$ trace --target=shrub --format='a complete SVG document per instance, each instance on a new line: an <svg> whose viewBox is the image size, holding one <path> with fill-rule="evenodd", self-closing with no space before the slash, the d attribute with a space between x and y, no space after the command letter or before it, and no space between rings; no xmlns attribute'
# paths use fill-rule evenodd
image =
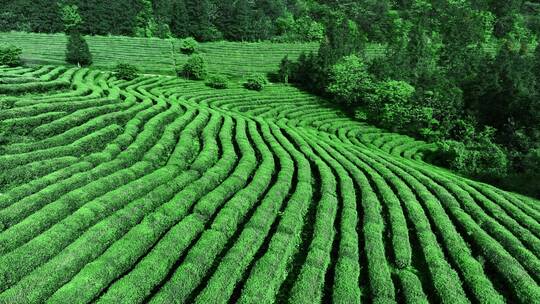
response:
<svg viewBox="0 0 540 304"><path fill-rule="evenodd" d="M206 82L206 86L217 89L224 89L228 88L228 80L225 76L219 75L214 75L210 77L209 78Z"/></svg>
<svg viewBox="0 0 540 304"><path fill-rule="evenodd" d="M501 147L493 142L494 129L486 126L485 130L476 135L472 140L464 143L452 140L438 142L438 153L436 156L436 161L446 166L463 174L479 178L487 181L502 179L507 175L509 163L507 155Z"/></svg>
<svg viewBox="0 0 540 304"><path fill-rule="evenodd" d="M261 91L268 83L267 77L261 74L255 74L250 76L246 79L246 80L243 85L246 89L258 91Z"/></svg>
<svg viewBox="0 0 540 304"><path fill-rule="evenodd" d="M435 119L433 108L415 102L415 88L406 82L402 81L389 80L371 84L371 92L367 92L364 96L366 118L371 122L394 132L401 132L416 136L420 136L428 140L435 140L440 137L438 131L439 122Z"/></svg>
<svg viewBox="0 0 540 304"><path fill-rule="evenodd" d="M378 109L378 116L374 117L369 114L368 118L375 121L379 126L394 132L401 132L416 136L419 136L430 141L438 138L437 128L438 122L437 120L433 118L433 111L431 108L411 105L403 103L389 103L381 106L381 109ZM368 112L373 113L373 111Z"/></svg>
<svg viewBox="0 0 540 304"><path fill-rule="evenodd" d="M138 77L139 69L133 65L125 63L120 63L119 65L118 63L114 69L115 75L118 79L128 80L132 80Z"/></svg>
<svg viewBox="0 0 540 304"><path fill-rule="evenodd" d="M459 120L456 120L452 127L449 131L449 137L454 140L463 142L468 141L474 138L475 130L474 123L473 125L472 120L461 119L457 119Z"/></svg>
<svg viewBox="0 0 540 304"><path fill-rule="evenodd" d="M82 19L79 12L77 5L65 5L60 8L60 13L62 21L63 22L65 31L68 32L74 31L78 29L82 23Z"/></svg>
<svg viewBox="0 0 540 304"><path fill-rule="evenodd" d="M6 65L11 67L15 67L16 66L21 65L22 62L20 56L22 53L22 49L18 47L10 45L6 46L0 46L0 65Z"/></svg>
<svg viewBox="0 0 540 304"><path fill-rule="evenodd" d="M199 55L192 55L180 70L177 71L177 74L186 78L189 79L201 80L205 78L207 71L206 63L203 57Z"/></svg>
<svg viewBox="0 0 540 304"><path fill-rule="evenodd" d="M275 21L278 34L280 34L272 40L280 42L299 42L314 41L321 42L325 35L325 28L323 24L312 19L311 17L307 16L302 17L295 20L294 16L290 13L286 13Z"/></svg>
<svg viewBox="0 0 540 304"><path fill-rule="evenodd" d="M92 56L88 45L86 41L81 34L77 31L72 31L69 35L67 46L66 55L66 60L68 63L75 64L81 66L89 66L92 62Z"/></svg>
<svg viewBox="0 0 540 304"><path fill-rule="evenodd" d="M183 39L182 39L180 43L180 52L184 54L191 55L197 51L198 47L198 43L194 38L190 37L187 38Z"/></svg>

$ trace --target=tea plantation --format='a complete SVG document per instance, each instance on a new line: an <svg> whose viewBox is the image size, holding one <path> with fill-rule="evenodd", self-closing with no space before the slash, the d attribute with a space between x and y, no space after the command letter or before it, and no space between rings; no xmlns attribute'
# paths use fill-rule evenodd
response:
<svg viewBox="0 0 540 304"><path fill-rule="evenodd" d="M0 125L3 132L0 144L0 303L453 303L540 303L540 202L466 179L421 161L430 145L355 121L318 98L289 86L272 84L260 92L251 92L234 83L224 90L209 89L204 83L165 76L140 76L130 81L116 79L113 73L91 69L48 65L32 67L0 68ZM246 52L259 53L255 44L232 53L222 51L240 44L209 43L202 46L212 59L210 69L224 68L232 74L247 69L262 72L279 63L283 53L261 45L261 60L246 68L239 64ZM122 42L126 58L136 58L136 38L88 38L98 66L111 60L98 50ZM170 43L161 44L146 40L151 46L144 60L155 63L146 72L171 70ZM40 58L24 46L26 55L50 63L63 60L63 36L43 36L43 44L49 51Z"/></svg>

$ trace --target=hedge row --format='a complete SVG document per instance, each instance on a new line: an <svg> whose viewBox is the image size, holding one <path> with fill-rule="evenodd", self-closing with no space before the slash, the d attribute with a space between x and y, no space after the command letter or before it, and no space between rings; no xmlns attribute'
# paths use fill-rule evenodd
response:
<svg viewBox="0 0 540 304"><path fill-rule="evenodd" d="M394 164L417 177L418 181L431 186L444 205L464 230L472 232L470 235L473 241L482 249L484 257L499 271L501 276L505 278L520 300L528 302L532 301L540 296L540 289L535 282L540 274L538 270L538 259L507 230L494 220L486 216L479 206L474 203L468 193L458 188L452 183L421 167L414 166L414 172L410 172L411 168L398 164ZM455 199L448 191L449 189L456 197Z"/></svg>
<svg viewBox="0 0 540 304"><path fill-rule="evenodd" d="M37 137L45 139L9 145L5 152L11 154L21 154L39 150L43 150L57 146L68 146L77 140L111 124L115 124L124 125L124 123L141 109L136 103L124 103L121 105L111 105L120 108L124 108L124 112L117 112L103 113L103 115L91 118L87 121L70 121L75 117L80 115L67 115L49 124L43 125L49 133L48 126L52 125L59 130L51 131L51 135L46 137L41 134ZM84 116L86 114L81 114L80 117ZM39 127L34 130L41 129ZM37 134L32 135L37 136Z"/></svg>
<svg viewBox="0 0 540 304"><path fill-rule="evenodd" d="M171 280L163 288L174 289L174 301L179 302L185 301L190 294L201 282L218 254L223 250L229 239L236 232L236 228L243 217L256 202L265 187L262 183L269 183L273 164L268 161L269 152L263 154L264 159L251 180L251 184L246 187L247 183L257 166L257 160L252 146L247 137L244 120L240 120L235 141L239 144L242 156L237 166L228 179L200 200L194 207L193 212L189 217L201 224L196 227L211 227L203 232L202 229L196 232L202 235L186 255L183 264L174 272ZM251 192L249 198L243 195L248 188ZM198 269L198 273L192 273L188 270L194 268ZM178 291L172 284L183 287ZM155 297L164 297L162 293Z"/></svg>
<svg viewBox="0 0 540 304"><path fill-rule="evenodd" d="M114 140L106 147L104 151L98 152L85 157L78 163L65 169L54 172L42 178L36 179L26 184L10 190L0 197L0 207L4 208L15 202L33 194L44 188L57 182L62 181L77 173L89 170L102 162L111 160L130 144L135 138L141 127L151 116L155 115L161 111L159 107L155 107L149 108L149 102L140 104L142 110L133 118L127 123L123 133ZM63 189L67 191L66 187L56 189L59 193Z"/></svg>
<svg viewBox="0 0 540 304"><path fill-rule="evenodd" d="M5 215L0 218L7 227L18 222L23 219L28 215L60 197L65 193L72 191L67 197L78 201L82 198L91 198L81 187L92 182L94 185L96 195L104 194L110 189L114 189L114 184L110 184L108 188L103 187L99 185L99 178L104 177L123 168L127 168L143 156L146 151L156 143L163 128L163 125L171 121L175 115L175 109L169 109L168 111L160 113L148 122L146 126L131 145L119 154L116 159L98 166L88 173L80 173L58 183L52 185L33 195L27 197L10 206L10 208L2 210ZM24 226L20 226L13 232L16 237L9 243L9 247L13 247L39 231L24 230ZM0 246L3 241L3 236L10 236L9 230L0 235ZM83 138L77 143L84 143ZM1 245L0 250L6 250ZM43 228L48 227L44 224Z"/></svg>
<svg viewBox="0 0 540 304"><path fill-rule="evenodd" d="M166 169L155 171L156 165L144 161L137 163L130 168L118 171L106 178L93 182L86 186L71 192L72 196L66 196L48 205L23 221L21 225L28 227L17 237L22 237L30 231L43 231L43 227L48 226L64 218L63 220L29 242L2 257L9 261L14 260L20 265L17 272L4 276L7 285L13 284L19 278L32 268L38 266L53 256L93 223L121 207L127 202L144 194L171 178L175 171ZM63 236L58 238L49 238L48 246L42 246L40 239L46 238L50 235ZM90 199L103 191L108 193L85 204L85 198ZM4 263L0 262L0 270L11 262ZM34 252L33 256L25 255L28 250ZM115 188L119 183L124 186ZM93 206L99 209L87 209ZM168 144L176 145L176 141ZM39 288L34 291L39 294ZM76 212L69 216L69 212ZM64 226L68 225L69 229ZM22 227L18 225L14 227Z"/></svg>
<svg viewBox="0 0 540 304"><path fill-rule="evenodd" d="M47 274L53 269L59 274L54 277L55 281L51 277L46 284L47 289L41 289L37 286L28 294L38 299L46 298L53 291L60 288L48 301L53 303L57 301L63 302L68 301L79 302L83 300L90 301L112 280L122 274L126 270L113 272L119 268L105 269L97 267L98 263L87 264L96 259L112 243L116 241L142 220L147 214L152 212L175 194L168 188L175 187L183 187L193 180L190 175L184 175L179 179L180 168L176 166L165 166L141 178L141 182L150 180L158 186L140 198L133 201L118 211L91 228L59 255L49 262L40 273L35 274L36 278ZM168 125L161 140L162 144L154 146L147 154L153 157L160 153L162 158L166 158L175 146L179 137L186 133L198 134L207 121L203 114L200 119L195 119L186 127L186 120L180 117ZM80 274L76 276L65 286L71 277L65 273L74 273L80 270ZM208 128L216 128L219 120L208 123ZM121 255L134 262L138 257ZM97 281L106 282L105 285L98 285ZM160 152L152 150L159 146ZM140 245L140 242L134 242L134 245ZM55 260L59 266L53 266ZM106 253L111 253L111 246ZM125 253L125 247L120 251ZM89 279L93 284L87 284ZM112 251L115 256L119 253ZM103 276L105 272L109 276ZM65 262L67 258L70 262ZM115 258L114 262L118 262Z"/></svg>
<svg viewBox="0 0 540 304"><path fill-rule="evenodd" d="M204 228L193 216L187 216L194 203L220 184L225 179L236 164L237 158L231 138L233 127L233 121L228 117L224 122L219 135L222 151L221 158L214 164L207 164L212 166L198 179L179 192L175 196L162 206L150 217L141 222L139 232L152 231L157 238L137 238L138 242L145 244L151 244L159 239L159 241L136 265L129 273L111 285L98 302L109 302L121 298L124 303L137 303L144 300L152 291L167 275L180 255L194 239L200 230ZM197 174L197 171L190 171ZM140 250L141 254L145 252Z"/></svg>
<svg viewBox="0 0 540 304"><path fill-rule="evenodd" d="M227 218L232 213L225 213L225 217L220 217L217 225L213 225L214 238L224 234L226 238L220 242L224 243L236 233L237 238L231 241L232 246L225 251L222 258L217 258L219 262L204 289L197 297L196 302L201 303L214 303L225 302L230 299L238 283L241 282L248 268L257 256L257 253L263 245L272 226L278 219L278 215L293 183L294 164L290 156L276 140L266 124L259 124L260 131L256 130L252 121L250 131L256 147L269 146L273 155L272 164L265 168L266 163L262 163L260 169L265 170L271 170L276 172L274 184L270 183L268 178L272 176L272 172L260 173L265 175L265 185L254 186L262 190L269 189L265 196L256 195L255 203L248 204L240 202L237 215ZM174 285L167 291L175 290L184 285L183 273L196 268L197 253L191 257L192 265L187 264L182 273L176 273L172 279ZM159 302L160 298L156 297L152 301ZM256 135L258 131L262 135Z"/></svg>
<svg viewBox="0 0 540 304"><path fill-rule="evenodd" d="M437 237L433 231L431 225L422 205L418 201L416 196L412 190L383 165L374 162L372 158L366 157L367 149L354 154L355 150L346 149L351 152L370 167L376 170L388 181L395 187L400 197L410 221L413 225L417 237L434 287L438 297L442 301L450 303L467 303L469 302L462 287L460 280L457 274L447 262L444 254L437 241ZM446 226L438 233L445 233L453 226ZM490 284L479 284L484 288L489 288ZM462 253L458 246L455 250L456 253ZM497 293L493 291L494 297L497 298ZM444 218L444 213L437 215ZM455 235L448 234L449 238ZM481 278L482 272L479 273ZM466 257L469 255L462 255Z"/></svg>
<svg viewBox="0 0 540 304"><path fill-rule="evenodd" d="M299 249L298 247L300 243L302 230L305 224L305 217L312 199L313 191L311 184L311 169L310 164L303 154L296 150L293 144L287 140L278 127L270 125L276 139L292 157L295 162L295 166L298 171L296 185L296 190L289 199L276 230L268 246L267 250L259 260L255 263L243 288L239 303L264 303L274 301L280 288L287 276L287 272L292 266L292 259Z"/></svg>
<svg viewBox="0 0 540 304"><path fill-rule="evenodd" d="M376 195L376 190L372 188L368 179L356 166L347 160L338 152L319 141L320 148L312 144L321 156L325 157L330 162L339 163L349 170L361 190L361 203L364 216L362 220L362 228L365 246L365 252L367 259L367 267L369 279L370 293L374 303L390 303L395 301L395 290L391 276L391 269L388 264L386 257L384 241L384 233L385 225L383 217L381 213L382 209L381 203ZM308 141L313 142L313 138L307 137Z"/></svg>
<svg viewBox="0 0 540 304"><path fill-rule="evenodd" d="M0 84L0 94L14 95L28 93L44 92L56 90L61 90L69 88L72 85L68 82L63 80L52 80L54 81L42 82L41 81L35 82L31 82L12 84Z"/></svg>

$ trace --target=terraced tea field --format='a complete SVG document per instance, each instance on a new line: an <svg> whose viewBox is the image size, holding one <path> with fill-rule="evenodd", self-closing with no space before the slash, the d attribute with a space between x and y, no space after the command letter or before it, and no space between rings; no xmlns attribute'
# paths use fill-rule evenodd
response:
<svg viewBox="0 0 540 304"><path fill-rule="evenodd" d="M105 69L111 69L115 64L124 62L135 65L143 72L153 74L174 75L176 67L182 66L187 60L189 56L179 53L180 41L176 39L169 39L122 37L87 36L86 39L93 55L94 67ZM254 73L263 73L274 72L278 68L282 59L286 54L291 59L296 59L302 52L317 51L318 43L247 43L222 41L201 43L199 51L207 61L209 73L222 74L235 78L239 78ZM23 49L22 59L28 64L46 64L61 65L65 64L65 50L67 38L64 34L49 34L10 32L0 32L0 42L15 45ZM379 56L385 51L382 46L374 44L367 48L366 55L370 58Z"/></svg>
<svg viewBox="0 0 540 304"><path fill-rule="evenodd" d="M271 85L260 93L247 91L237 85L225 90L213 90L199 83L166 76L142 77L128 82L115 79L110 73L85 69L47 66L30 68L0 68L0 123L4 131L0 155L0 303L423 303L540 303L540 203L487 185L467 180L422 162L422 153L430 145L350 120L314 97L287 86Z"/></svg>
<svg viewBox="0 0 540 304"><path fill-rule="evenodd" d="M86 36L93 57L94 67L110 69L117 63L127 62L136 66L145 73L174 75L176 67L182 66L187 60L188 56L179 52L180 41L176 39L158 39L125 37ZM266 73L276 70L281 60L285 55L289 55L291 59L296 58L304 51L315 51L319 45L312 43L300 44L248 43L225 42L200 43L200 52L207 60L209 72L241 77L246 74L255 72ZM0 34L0 42L15 45L23 49L22 59L28 64L65 64L65 52L67 37L63 34L43 34L33 33L5 32Z"/></svg>

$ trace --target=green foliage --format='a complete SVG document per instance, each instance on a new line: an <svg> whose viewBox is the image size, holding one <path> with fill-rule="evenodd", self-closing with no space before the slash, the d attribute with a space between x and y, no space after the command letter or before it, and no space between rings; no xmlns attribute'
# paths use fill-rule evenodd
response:
<svg viewBox="0 0 540 304"><path fill-rule="evenodd" d="M243 84L244 87L249 90L262 91L264 88L268 83L268 81L265 75L261 74L253 74L245 79L245 81Z"/></svg>
<svg viewBox="0 0 540 304"><path fill-rule="evenodd" d="M136 19L136 25L134 29L134 35L137 37L152 37L156 36L157 32L157 27L158 27L157 23L155 19L152 5L152 1L148 0L138 0L140 7L141 7L139 12L135 19Z"/></svg>
<svg viewBox="0 0 540 304"><path fill-rule="evenodd" d="M295 20L294 16L289 13L276 19L276 25L278 36L273 39L276 41L286 41L290 42L309 41L315 41L319 42L323 40L325 36L325 28L323 24L314 20L309 16L303 16Z"/></svg>
<svg viewBox="0 0 540 304"><path fill-rule="evenodd" d="M64 25L64 29L66 33L70 33L72 31L78 31L82 22L82 18L79 13L79 10L77 5L73 4L74 5L65 5L61 7L61 15L62 21Z"/></svg>
<svg viewBox="0 0 540 304"><path fill-rule="evenodd" d="M439 150L438 161L454 170L466 175L472 176L486 180L502 179L507 176L509 165L509 160L504 150L498 145L493 142L495 130L488 127L483 131L476 135L467 142L459 142L450 140L444 141L438 143Z"/></svg>
<svg viewBox="0 0 540 304"><path fill-rule="evenodd" d="M222 75L213 75L209 77L205 83L206 86L216 89L224 89L228 88L229 84L227 77L226 77Z"/></svg>
<svg viewBox="0 0 540 304"><path fill-rule="evenodd" d="M136 66L126 63L119 63L114 67L114 71L115 75L118 79L127 80L132 80L138 77L139 71L139 70Z"/></svg>
<svg viewBox="0 0 540 304"><path fill-rule="evenodd" d="M201 80L205 78L207 74L207 68L205 60L201 55L196 54L189 57L189 58L182 68L177 71L177 74L188 79Z"/></svg>
<svg viewBox="0 0 540 304"><path fill-rule="evenodd" d="M189 38L182 39L180 42L180 52L184 54L191 55L196 52L197 52L199 45L197 41L192 37L187 37Z"/></svg>
<svg viewBox="0 0 540 304"><path fill-rule="evenodd" d="M66 60L68 63L75 64L79 66L87 66L92 64L92 56L88 45L86 41L82 35L77 31L73 31L69 34L68 38L66 54Z"/></svg>
<svg viewBox="0 0 540 304"><path fill-rule="evenodd" d="M366 65L355 55L352 55L345 57L331 68L330 77L330 82L327 88L327 91L335 96L339 101L348 105L357 106L373 91L375 85L367 70Z"/></svg>
<svg viewBox="0 0 540 304"><path fill-rule="evenodd" d="M415 88L406 82L392 80L375 83L372 92L365 97L365 108L368 121L394 132L400 132L431 140L438 138L438 133L437 128L439 123L434 117L434 111L432 107L418 105L414 98L415 96Z"/></svg>
<svg viewBox="0 0 540 304"><path fill-rule="evenodd" d="M20 57L22 53L22 49L18 47L11 45L0 45L0 65L6 65L12 67L17 66L22 64L21 58Z"/></svg>
<svg viewBox="0 0 540 304"><path fill-rule="evenodd" d="M406 82L391 80L375 83L372 92L365 97L365 105L367 120L386 129L396 132L400 132L430 140L435 140L438 136L437 128L439 123L434 117L434 113L433 108L426 106L421 106L414 100L415 94L415 88Z"/></svg>

